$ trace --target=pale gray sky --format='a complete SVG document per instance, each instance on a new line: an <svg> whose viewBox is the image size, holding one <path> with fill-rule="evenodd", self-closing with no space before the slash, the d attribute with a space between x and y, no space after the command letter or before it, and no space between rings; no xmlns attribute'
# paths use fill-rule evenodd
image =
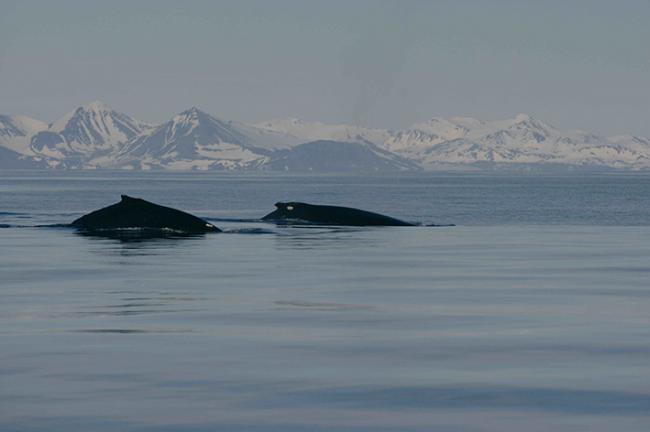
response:
<svg viewBox="0 0 650 432"><path fill-rule="evenodd" d="M650 136L650 0L440 1L196 1L0 1L0 113L22 113L50 122L77 105L97 99L143 120L159 122L192 105L224 118L251 122L286 117L397 128L436 116L464 115L487 119L511 117L522 111L563 128L579 128L604 134L631 133Z"/></svg>

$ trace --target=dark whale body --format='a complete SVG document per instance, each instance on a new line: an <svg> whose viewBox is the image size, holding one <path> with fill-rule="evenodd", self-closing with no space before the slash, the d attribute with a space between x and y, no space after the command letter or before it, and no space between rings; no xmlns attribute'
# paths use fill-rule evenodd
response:
<svg viewBox="0 0 650 432"><path fill-rule="evenodd" d="M294 221L300 223L309 223L321 225L360 226L413 226L413 224L387 216L354 208L322 205L315 205L298 202L279 202L275 204L277 209L263 217L261 220L279 222L289 222Z"/></svg>
<svg viewBox="0 0 650 432"><path fill-rule="evenodd" d="M134 228L150 230L171 230L189 233L220 232L221 230L207 221L182 211L159 205L137 198L122 195L120 202L87 214L72 222L72 226L89 231L102 230L116 230Z"/></svg>

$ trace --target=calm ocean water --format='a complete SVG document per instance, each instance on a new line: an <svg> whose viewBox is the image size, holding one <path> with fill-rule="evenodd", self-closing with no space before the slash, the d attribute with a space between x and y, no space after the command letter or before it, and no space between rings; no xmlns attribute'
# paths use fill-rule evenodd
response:
<svg viewBox="0 0 650 432"><path fill-rule="evenodd" d="M0 181L0 295L0 431L14 431L518 431L650 431L650 174L552 176L449 174L350 177L330 176L74 172L1 172ZM187 238L129 241L81 236L69 228L39 228L34 225L65 223L88 211L116 202L122 192L185 210L213 220L225 233ZM272 210L274 201L293 200L355 206L422 223L456 223L456 227L356 228L291 228L250 221Z"/></svg>

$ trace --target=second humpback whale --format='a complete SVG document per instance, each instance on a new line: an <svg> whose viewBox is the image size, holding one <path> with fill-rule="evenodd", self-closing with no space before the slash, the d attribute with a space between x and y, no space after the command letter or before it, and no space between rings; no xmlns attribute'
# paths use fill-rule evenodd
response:
<svg viewBox="0 0 650 432"><path fill-rule="evenodd" d="M336 206L320 205L315 205L299 202L279 202L275 204L276 210L263 217L261 220L279 222L291 222L291 221L324 225L357 226L414 226L414 224L394 218L376 213L353 208Z"/></svg>
<svg viewBox="0 0 650 432"><path fill-rule="evenodd" d="M77 219L71 223L72 226L86 230L115 230L135 228L152 230L171 230L189 233L220 232L221 230L212 224L186 212L152 203L142 199L122 195L120 202L92 212Z"/></svg>

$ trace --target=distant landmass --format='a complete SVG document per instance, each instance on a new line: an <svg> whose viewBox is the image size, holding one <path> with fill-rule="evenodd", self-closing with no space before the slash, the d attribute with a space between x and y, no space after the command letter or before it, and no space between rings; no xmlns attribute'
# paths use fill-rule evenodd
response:
<svg viewBox="0 0 650 432"><path fill-rule="evenodd" d="M50 124L19 115L0 115L0 169L119 169L142 170L256 170L334 172L405 171L447 169L601 169L650 170L650 139L629 135L605 137L582 131L563 131L524 114L503 121L483 121L465 117L435 118L399 131L368 128L350 125L335 125L292 119L273 120L252 125L219 119L194 107L179 113L163 124L151 125L114 110L98 101L77 108Z"/></svg>

